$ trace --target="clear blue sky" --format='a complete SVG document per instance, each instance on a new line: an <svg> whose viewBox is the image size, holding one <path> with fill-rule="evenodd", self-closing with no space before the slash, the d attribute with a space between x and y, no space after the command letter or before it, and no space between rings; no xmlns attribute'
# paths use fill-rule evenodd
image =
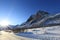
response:
<svg viewBox="0 0 60 40"><path fill-rule="evenodd" d="M17 25L15 24L20 24L24 22L28 19L30 15L34 14L39 10L47 11L48 12L52 14L57 13L59 13L60 11L60 0L0 0L0 21L3 20L8 20L12 23L11 24Z"/></svg>

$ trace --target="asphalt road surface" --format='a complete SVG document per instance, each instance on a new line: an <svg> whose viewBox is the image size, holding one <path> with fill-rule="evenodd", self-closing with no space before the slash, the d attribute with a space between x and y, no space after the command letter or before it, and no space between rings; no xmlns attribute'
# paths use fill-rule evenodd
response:
<svg viewBox="0 0 60 40"><path fill-rule="evenodd" d="M0 31L0 40L32 40L29 38L27 38L15 35L12 33L6 32L4 31Z"/></svg>

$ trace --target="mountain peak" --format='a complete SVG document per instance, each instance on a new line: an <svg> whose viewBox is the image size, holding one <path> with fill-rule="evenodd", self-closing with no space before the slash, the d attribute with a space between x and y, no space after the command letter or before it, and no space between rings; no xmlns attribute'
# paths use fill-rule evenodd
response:
<svg viewBox="0 0 60 40"><path fill-rule="evenodd" d="M47 14L48 16L49 13L48 12L39 10L39 12L38 10L36 14L44 15Z"/></svg>
<svg viewBox="0 0 60 40"><path fill-rule="evenodd" d="M39 10L38 12L37 10L37 13L33 15L31 15L27 21L28 22L34 19L38 19L42 17L48 16L49 13L44 11Z"/></svg>

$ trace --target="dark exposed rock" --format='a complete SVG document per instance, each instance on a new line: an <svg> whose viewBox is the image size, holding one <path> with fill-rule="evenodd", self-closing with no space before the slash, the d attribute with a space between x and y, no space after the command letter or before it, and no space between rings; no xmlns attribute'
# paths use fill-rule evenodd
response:
<svg viewBox="0 0 60 40"><path fill-rule="evenodd" d="M36 20L42 17L48 16L49 13L44 11L40 11L40 10L35 14L30 16L28 20L26 21L29 22L32 20Z"/></svg>

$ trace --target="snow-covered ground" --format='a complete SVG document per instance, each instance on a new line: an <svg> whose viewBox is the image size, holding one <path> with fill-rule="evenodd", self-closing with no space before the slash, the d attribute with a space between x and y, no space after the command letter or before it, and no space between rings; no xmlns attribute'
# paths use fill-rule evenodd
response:
<svg viewBox="0 0 60 40"><path fill-rule="evenodd" d="M52 27L47 27L45 28L46 32L44 33L39 34L37 33L41 31L42 30L38 31L37 31L36 35L34 31L34 33L32 32L28 32L16 33L16 35L28 38L32 38L32 40L60 40L60 26L56 26Z"/></svg>
<svg viewBox="0 0 60 40"><path fill-rule="evenodd" d="M29 38L27 38L15 35L15 34L3 31L0 31L1 35L0 33L0 40L32 40Z"/></svg>

